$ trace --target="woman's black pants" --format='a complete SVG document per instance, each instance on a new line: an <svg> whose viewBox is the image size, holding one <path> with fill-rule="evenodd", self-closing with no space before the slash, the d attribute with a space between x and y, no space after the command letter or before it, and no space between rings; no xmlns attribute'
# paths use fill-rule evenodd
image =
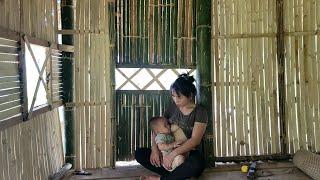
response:
<svg viewBox="0 0 320 180"><path fill-rule="evenodd" d="M182 180L193 177L196 177L200 176L203 171L205 167L205 162L204 158L200 152L198 150L194 150L190 151L189 156L184 163L179 166L173 171L172 172L168 171L163 167L156 167L152 165L150 161L151 149L149 148L138 148L135 153L135 158L141 165L150 170L160 175L162 180L172 180L170 179L178 180Z"/></svg>

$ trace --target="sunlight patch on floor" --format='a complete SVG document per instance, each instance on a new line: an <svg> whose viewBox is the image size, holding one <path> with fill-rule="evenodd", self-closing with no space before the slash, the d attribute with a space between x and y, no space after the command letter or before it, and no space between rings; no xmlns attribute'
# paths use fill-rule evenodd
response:
<svg viewBox="0 0 320 180"><path fill-rule="evenodd" d="M127 166L132 166L141 165L135 160L133 161L117 161L116 163L116 167Z"/></svg>

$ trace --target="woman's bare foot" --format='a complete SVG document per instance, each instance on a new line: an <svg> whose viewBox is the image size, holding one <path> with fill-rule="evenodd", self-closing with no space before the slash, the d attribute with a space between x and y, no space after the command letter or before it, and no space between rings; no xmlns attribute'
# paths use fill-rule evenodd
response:
<svg viewBox="0 0 320 180"><path fill-rule="evenodd" d="M155 175L150 175L148 176L142 176L141 175L140 180L160 180L160 177Z"/></svg>

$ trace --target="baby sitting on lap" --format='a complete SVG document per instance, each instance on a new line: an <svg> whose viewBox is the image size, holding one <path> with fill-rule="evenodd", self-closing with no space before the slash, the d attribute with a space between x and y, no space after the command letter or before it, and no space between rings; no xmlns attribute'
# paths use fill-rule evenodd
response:
<svg viewBox="0 0 320 180"><path fill-rule="evenodd" d="M186 139L180 139L175 141L175 139L171 131L172 127L170 127L170 126L167 119L163 117L154 117L150 119L149 124L153 132L156 134L155 141L160 151L162 152L163 156L168 154L172 152L173 149L180 146ZM172 171L177 167L183 163L185 161L186 157L182 155L177 155L174 159L172 163L172 169L167 169L168 171ZM173 129L177 130L178 127L175 125Z"/></svg>

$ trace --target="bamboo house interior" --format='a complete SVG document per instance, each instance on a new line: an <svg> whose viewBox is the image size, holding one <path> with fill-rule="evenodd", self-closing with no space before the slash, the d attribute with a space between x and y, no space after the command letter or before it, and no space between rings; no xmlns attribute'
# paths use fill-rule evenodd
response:
<svg viewBox="0 0 320 180"><path fill-rule="evenodd" d="M247 173L242 169L256 164L254 179L320 179L320 0L0 0L0 179L138 179L142 175L153 174L134 161L135 148L151 146L151 131L147 123L151 116L160 116L172 101L169 88L179 74L188 72L196 78L197 95L196 101L206 107L209 119L203 142L206 169L198 179L247 179Z"/></svg>

